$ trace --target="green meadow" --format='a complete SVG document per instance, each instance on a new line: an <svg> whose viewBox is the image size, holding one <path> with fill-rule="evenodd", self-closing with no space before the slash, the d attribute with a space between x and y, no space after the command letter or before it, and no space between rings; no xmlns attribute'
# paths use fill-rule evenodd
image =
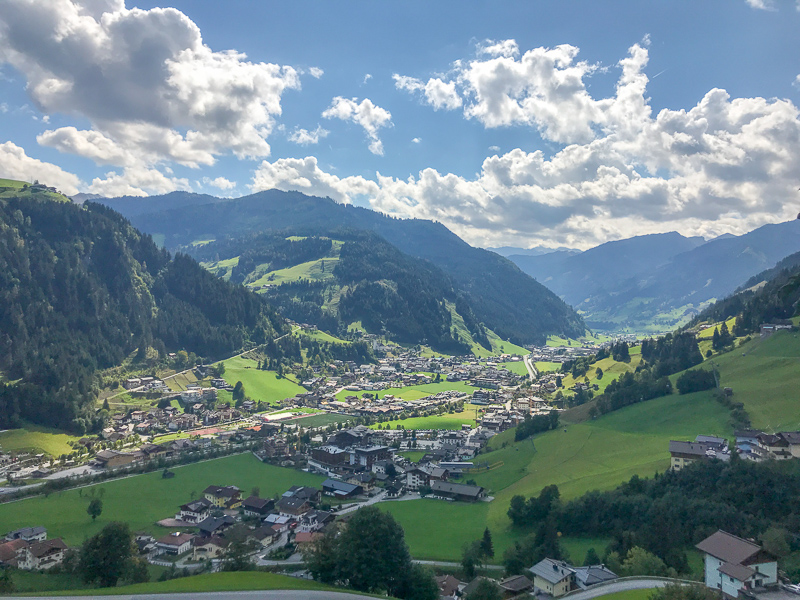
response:
<svg viewBox="0 0 800 600"><path fill-rule="evenodd" d="M385 428L388 423L395 430L399 424L406 429L435 429L460 430L463 423L475 427L476 411L482 408L471 404L466 404L464 410L459 413L455 413L417 417L412 417L389 422L380 426ZM374 429L379 426L376 424L370 427Z"/></svg>
<svg viewBox="0 0 800 600"><path fill-rule="evenodd" d="M231 386L235 385L237 381L241 381L245 390L245 394L254 400L266 402L270 404L277 404L282 401L306 390L293 381L285 377L279 379L275 371L258 370L256 361L242 357L235 357L224 361L225 371L223 377Z"/></svg>
<svg viewBox="0 0 800 600"><path fill-rule="evenodd" d="M68 545L78 545L87 537L96 533L109 523L115 521L127 522L133 531L145 530L157 535L164 535L170 531L155 524L159 520L174 516L179 506L194 497L198 497L208 485L236 485L248 496L252 487L259 487L262 498L282 493L292 485L320 485L325 478L303 472L264 464L251 454L247 453L174 468L175 478L163 479L160 471L106 482L82 488L53 493L46 497L42 496L8 503L0 504L0 531L7 531L25 526L44 525L51 537L63 537ZM86 511L92 492L102 498L104 512L93 523Z"/></svg>
<svg viewBox="0 0 800 600"><path fill-rule="evenodd" d="M398 388L390 388L376 392L350 391L344 390L336 394L336 399L343 402L347 396L356 396L360 397L364 393L368 393L373 395L377 393L379 398L382 398L388 394L390 394L408 401L412 401L444 391L452 390L470 394L477 389L463 381L455 382L448 382L444 381L439 383L434 383Z"/></svg>
<svg viewBox="0 0 800 600"><path fill-rule="evenodd" d="M0 433L0 450L5 453L18 452L44 453L55 457L71 453L73 449L68 442L80 440L79 437L69 435L59 431L34 425L26 425L25 428L7 430Z"/></svg>

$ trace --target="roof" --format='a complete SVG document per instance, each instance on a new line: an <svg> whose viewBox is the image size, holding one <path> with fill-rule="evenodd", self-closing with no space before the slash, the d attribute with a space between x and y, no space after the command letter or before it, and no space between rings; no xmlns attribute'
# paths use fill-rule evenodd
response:
<svg viewBox="0 0 800 600"><path fill-rule="evenodd" d="M800 432L781 432L780 435L791 445L795 445L800 444Z"/></svg>
<svg viewBox="0 0 800 600"><path fill-rule="evenodd" d="M158 539L156 543L163 545L166 545L178 547L182 546L184 544L193 540L195 536L191 534L187 533L173 533L164 536Z"/></svg>
<svg viewBox="0 0 800 600"><path fill-rule="evenodd" d="M212 533L224 525L228 525L234 522L232 518L227 516L223 517L214 517L210 516L197 524L197 526L201 532L205 532Z"/></svg>
<svg viewBox="0 0 800 600"><path fill-rule="evenodd" d="M27 538L39 535L48 531L44 526L35 526L33 527L26 527L11 531L12 532L7 533L5 537L7 540L11 540L19 538Z"/></svg>
<svg viewBox="0 0 800 600"><path fill-rule="evenodd" d="M458 484L446 482L440 480L436 480L431 483L431 487L434 492L441 492L466 496L478 497L483 491L483 487L478 486Z"/></svg>
<svg viewBox="0 0 800 600"><path fill-rule="evenodd" d="M232 486L219 486L211 485L206 488L203 492L205 494L209 494L220 497L233 497L239 494L240 492L239 488Z"/></svg>
<svg viewBox="0 0 800 600"><path fill-rule="evenodd" d="M736 564L740 564L757 554L762 548L756 544L720 530L702 541L696 545L698 549L719 559L724 562Z"/></svg>
<svg viewBox="0 0 800 600"><path fill-rule="evenodd" d="M448 575L434 577L439 588L441 595L446 596L451 596L458 590L461 583L458 579L453 576L448 574Z"/></svg>
<svg viewBox="0 0 800 600"><path fill-rule="evenodd" d="M330 488L336 492L340 492L346 494L350 494L356 491L360 488L360 486L349 484L345 482L333 479L329 479L322 483L322 488Z"/></svg>
<svg viewBox="0 0 800 600"><path fill-rule="evenodd" d="M735 579L743 582L753 575L756 571L748 567L742 565L725 562L718 569L718 571Z"/></svg>
<svg viewBox="0 0 800 600"><path fill-rule="evenodd" d="M197 499L180 506L180 509L187 512L198 512L207 509L211 506L211 502L204 497L203 498Z"/></svg>
<svg viewBox="0 0 800 600"><path fill-rule="evenodd" d="M320 538L322 534L315 532L300 532L295 535L295 542L299 544L302 543L308 543L313 542Z"/></svg>
<svg viewBox="0 0 800 600"><path fill-rule="evenodd" d="M499 586L505 590L517 593L531 589L533 587L533 583L528 578L523 575L516 575L518 576L513 576L500 581Z"/></svg>
<svg viewBox="0 0 800 600"><path fill-rule="evenodd" d="M276 507L281 508L298 509L307 504L307 499L300 497L289 496L291 497L283 497L276 503Z"/></svg>
<svg viewBox="0 0 800 600"><path fill-rule="evenodd" d="M61 538L55 538L53 539L37 542L30 545L29 550L34 557L38 558L43 556L52 550L65 550L68 548Z"/></svg>
<svg viewBox="0 0 800 600"><path fill-rule="evenodd" d="M566 562L546 558L541 561L529 569L530 572L550 583L556 584L574 575L574 569Z"/></svg>
<svg viewBox="0 0 800 600"><path fill-rule="evenodd" d="M669 452L690 455L695 455L699 457L704 457L707 455L707 451L713 449L710 444L695 442L676 441L672 440L669 443Z"/></svg>
<svg viewBox="0 0 800 600"><path fill-rule="evenodd" d="M588 587L600 583L618 578L617 575L603 565L589 565L591 566L574 567L576 579L581 587Z"/></svg>
<svg viewBox="0 0 800 600"><path fill-rule="evenodd" d="M243 501L242 504L245 508L251 508L259 510L263 509L269 505L274 502L270 499L263 499L256 496L250 496Z"/></svg>

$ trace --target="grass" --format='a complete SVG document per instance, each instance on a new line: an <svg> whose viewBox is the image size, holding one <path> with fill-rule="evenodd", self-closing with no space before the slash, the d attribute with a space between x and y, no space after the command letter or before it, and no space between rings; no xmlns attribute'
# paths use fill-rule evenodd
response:
<svg viewBox="0 0 800 600"><path fill-rule="evenodd" d="M271 404L277 404L282 401L306 390L292 381L284 377L279 379L276 372L259 370L256 361L242 357L235 357L224 361L225 371L223 378L234 387L237 381L241 381L245 390L245 394L254 400L261 401Z"/></svg>
<svg viewBox="0 0 800 600"><path fill-rule="evenodd" d="M80 592L70 591L55 595L74 595L78 593L86 596L181 593L268 590L302 590L347 591L340 588L335 588L308 580L266 572L254 572L230 572L210 573L174 579L163 582L153 582L110 588L81 590Z"/></svg>
<svg viewBox="0 0 800 600"><path fill-rule="evenodd" d="M635 371L636 367L642 362L640 351L639 354L631 353L630 362L617 362L611 357L599 360L590 366L585 376L589 379L590 384L597 384L599 388L595 395L601 394L610 383L615 380L623 373ZM563 379L563 386L566 390L572 387L577 382L584 382L583 376L576 379L570 374ZM597 379L596 369L601 367L603 374L602 379Z"/></svg>
<svg viewBox="0 0 800 600"><path fill-rule="evenodd" d="M317 330L312 331L310 330L300 330L297 335L321 342L337 343L342 344L351 344L352 342L348 340L344 340L331 335L323 331Z"/></svg>
<svg viewBox="0 0 800 600"><path fill-rule="evenodd" d="M48 191L42 191L32 192L30 188L22 190L24 185L31 185L27 182L9 179L0 179L0 198L34 198L50 200L62 202L71 202L71 200L62 194ZM46 182L41 182L45 185L49 184Z"/></svg>
<svg viewBox="0 0 800 600"><path fill-rule="evenodd" d="M433 383L414 386L409 386L401 388L390 388L376 392L365 392L373 395L377 393L379 398L383 398L385 395L390 394L408 401L413 401L439 392L452 390L470 394L476 389L465 382L445 382ZM336 395L337 400L344 401L346 397L352 395L361 396L364 392L361 391L357 392L343 390Z"/></svg>
<svg viewBox="0 0 800 600"><path fill-rule="evenodd" d="M55 457L73 452L73 448L69 445L69 441L76 441L80 438L51 429L34 425L26 425L26 428L7 430L0 433L0 448L4 453L18 452L44 453Z"/></svg>
<svg viewBox="0 0 800 600"><path fill-rule="evenodd" d="M134 476L90 486L0 505L0 530L7 531L25 526L44 525L51 537L63 537L68 545L78 545L87 537L96 533L109 523L115 521L127 522L133 531L145 530L161 536L169 532L155 524L157 520L173 516L180 505L189 500L193 490L196 498L207 485L236 485L247 494L254 487L260 487L261 497L270 497L283 492L292 485L320 485L324 478L303 472L263 464L251 454L242 454L171 469L177 474L171 479L162 479L160 472ZM86 512L92 491L102 493L103 513L93 523Z"/></svg>
<svg viewBox="0 0 800 600"><path fill-rule="evenodd" d="M333 413L327 413L325 414L319 414L307 417L304 417L292 422L304 428L315 427L323 427L332 424L345 422L352 419L350 416Z"/></svg>
<svg viewBox="0 0 800 600"><path fill-rule="evenodd" d="M414 557L458 561L463 545L478 537L487 526L492 532L497 556L501 556L504 550L529 532L512 529L506 513L512 496L520 494L528 497L539 493L544 486L557 484L563 499L575 498L589 491L612 489L635 474L646 477L664 471L669 465L668 443L670 439L690 439L699 433L727 432L728 412L709 396L701 393L683 396L675 395L630 406L590 422L566 426L531 439L514 443L512 429L492 438L490 452L478 455L473 461L478 465L485 463L490 468L467 476L487 489L494 499L491 503L464 504L431 500L381 504L396 515L405 530ZM572 542L573 559L582 560L589 543ZM594 549L602 554L603 545ZM412 506L391 506L395 504L407 504Z"/></svg>
<svg viewBox="0 0 800 600"><path fill-rule="evenodd" d="M603 600L648 600L653 592L653 589L637 589L633 590L629 590L608 594L602 596Z"/></svg>
<svg viewBox="0 0 800 600"><path fill-rule="evenodd" d="M512 362L502 363L499 366L512 372L519 375L527 376L528 372L526 367L523 361L516 362Z"/></svg>
<svg viewBox="0 0 800 600"><path fill-rule="evenodd" d="M339 261L339 257L327 257L315 260L299 264L288 268L271 271L261 274L258 278L248 282L248 285L279 284L286 282L292 282L304 279L318 281L334 279L333 270Z"/></svg>
<svg viewBox="0 0 800 600"><path fill-rule="evenodd" d="M412 417L389 422L393 429L396 429L398 425L402 425L405 429L435 429L460 430L462 424L475 425L476 409L480 407L466 403L464 412L458 413L445 414L420 417ZM371 428L375 429L378 425L372 425ZM384 428L386 424L380 424Z"/></svg>
<svg viewBox="0 0 800 600"><path fill-rule="evenodd" d="M412 451L398 452L399 455L404 457L411 462L416 463L427 453L425 451L413 450Z"/></svg>
<svg viewBox="0 0 800 600"><path fill-rule="evenodd" d="M546 361L539 361L534 363L534 365L539 372L558 371L561 367L561 363Z"/></svg>

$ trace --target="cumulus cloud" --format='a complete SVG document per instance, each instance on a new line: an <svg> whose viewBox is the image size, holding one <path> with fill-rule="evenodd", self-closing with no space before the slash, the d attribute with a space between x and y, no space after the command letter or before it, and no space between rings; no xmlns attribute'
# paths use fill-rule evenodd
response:
<svg viewBox="0 0 800 600"><path fill-rule="evenodd" d="M326 137L329 133L329 131L324 129L318 125L316 129L311 131L297 127L288 137L289 141L301 145L313 145L318 144L320 140Z"/></svg>
<svg viewBox="0 0 800 600"><path fill-rule="evenodd" d="M78 193L81 182L77 176L64 170L57 166L34 158L27 155L25 150L12 142L0 143L0 177L25 181L37 179L46 185L55 187L65 194L70 196Z"/></svg>
<svg viewBox="0 0 800 600"><path fill-rule="evenodd" d="M417 144L421 143L421 138L417 137L416 137L411 140L413 144L414 143Z"/></svg>
<svg viewBox="0 0 800 600"><path fill-rule="evenodd" d="M277 187L320 193L344 202L366 197L374 208L394 215L439 220L473 243L498 246L543 243L586 248L608 240L641 234L679 230L685 234L711 236L726 232L743 233L765 223L791 219L797 214L797 175L800 171L800 110L786 99L733 98L723 89L711 89L694 107L653 111L646 96L648 49L636 43L617 65L620 73L613 97L596 99L589 95L583 83L594 67L575 63L577 48L563 47L525 52L516 62L517 68L528 59L537 63L537 69L522 69L534 86L542 85L548 92L537 95L535 106L527 106L518 94L506 114L530 110L530 116L518 120L552 139L573 139L552 153L516 149L484 159L477 176L465 177L428 168L405 180L375 174L375 178L338 178L323 171L308 157L301 172L263 163L258 173L269 173L267 181ZM498 73L490 57L476 65L466 65L464 73L488 72L484 86ZM489 114L504 115L503 101L496 105L487 99L486 127L490 127ZM580 126L561 121L576 113L557 114L564 107L575 107ZM567 88L555 91L553 80L561 80ZM510 80L520 75L507 71ZM479 105L476 99L466 110Z"/></svg>
<svg viewBox="0 0 800 600"><path fill-rule="evenodd" d="M145 196L155 194L162 194L178 190L192 191L188 179L182 178L170 177L156 169L137 167L127 167L120 173L112 171L105 174L105 178L95 178L87 190L91 193L98 194L105 197L134 196Z"/></svg>
<svg viewBox="0 0 800 600"><path fill-rule="evenodd" d="M369 150L374 154L382 156L384 152L382 142L378 134L380 128L387 127L392 125L390 112L374 104L370 99L366 98L359 103L357 98L349 99L337 96L332 101L331 106L322 113L323 118L338 119L355 123L362 127L370 141Z"/></svg>
<svg viewBox="0 0 800 600"><path fill-rule="evenodd" d="M393 78L397 89L405 90L411 92L418 92L422 94L426 103L434 107L435 110L443 109L448 110L453 110L458 108L462 105L462 101L457 91L455 82L445 82L439 78L431 78L425 83L418 79L406 76L402 76L394 73Z"/></svg>
<svg viewBox="0 0 800 600"><path fill-rule="evenodd" d="M322 77L324 73L323 69L316 67L310 67L308 73L313 77L317 79L321 78Z"/></svg>
<svg viewBox="0 0 800 600"><path fill-rule="evenodd" d="M771 0L745 0L747 4L751 7L756 9L767 10L773 10L774 8Z"/></svg>
<svg viewBox="0 0 800 600"><path fill-rule="evenodd" d="M225 178L221 176L213 179L206 177L203 178L203 184L210 186L215 187L221 190L230 190L235 188L237 184L236 183Z"/></svg>
<svg viewBox="0 0 800 600"><path fill-rule="evenodd" d="M291 67L249 61L244 54L234 51L214 51L204 44L198 27L185 15L174 8L127 9L123 0L31 2L27 0L7 0L0 15L0 61L12 64L26 77L28 94L41 112L73 114L87 118L92 129L61 128L41 134L39 143L91 158L98 163L141 169L161 161L173 161L192 167L214 164L216 155L230 152L239 157L265 157L271 152L267 139L274 126L274 118L281 113L281 97L285 90L300 87L298 73Z"/></svg>

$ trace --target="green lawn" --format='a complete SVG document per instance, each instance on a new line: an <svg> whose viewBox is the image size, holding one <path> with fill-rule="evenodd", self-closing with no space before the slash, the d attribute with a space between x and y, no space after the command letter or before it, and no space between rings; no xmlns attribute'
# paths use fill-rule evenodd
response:
<svg viewBox="0 0 800 600"><path fill-rule="evenodd" d="M540 373L550 371L558 371L561 367L561 363L545 361L538 361L533 364Z"/></svg>
<svg viewBox="0 0 800 600"><path fill-rule="evenodd" d="M28 424L25 428L8 430L0 432L0 450L6 453L26 451L36 453L45 453L55 457L65 454L71 453L74 449L67 443L81 439L55 430Z"/></svg>
<svg viewBox="0 0 800 600"><path fill-rule="evenodd" d="M197 498L208 485L237 485L247 496L253 487L258 486L263 498L282 493L292 485L320 485L324 478L306 473L264 464L249 453L174 468L175 478L162 480L161 471L107 482L85 488L54 493L47 497L38 497L0 505L0 531L7 531L25 526L44 525L52 537L62 536L69 545L79 545L85 538L96 533L110 521L126 521L134 531L144 530L163 535L168 531L155 525L156 521L173 516L181 504L189 500L193 490ZM92 522L86 512L92 488L102 490L103 512L96 522Z"/></svg>
<svg viewBox="0 0 800 600"><path fill-rule="evenodd" d="M630 362L618 362L610 357L597 361L591 365L585 376L589 379L590 384L597 384L599 388L595 395L601 394L605 389L609 383L617 379L623 372L634 371L641 361L640 348L636 347L639 353L631 353ZM563 379L563 386L565 390L570 388L577 382L583 382L585 377L579 377L577 380L570 374ZM603 372L602 378L598 379L596 373L596 368L601 368Z"/></svg>
<svg viewBox="0 0 800 600"><path fill-rule="evenodd" d="M314 590L347 591L340 588L335 588L312 581L288 576L265 572L221 572L219 573L209 573L188 577L178 578L163 582L153 582L110 588L81 590L80 592L68 591L54 595L74 595L78 592L82 595L118 595L210 592L233 591L266 590Z"/></svg>
<svg viewBox="0 0 800 600"><path fill-rule="evenodd" d="M516 362L511 362L501 363L500 367L508 370L516 374L525 376L529 375L527 369L523 361Z"/></svg>
<svg viewBox="0 0 800 600"><path fill-rule="evenodd" d="M574 498L594 489L608 490L636 474L649 477L658 471L663 472L669 465L668 443L670 439L689 439L700 433L723 433L728 431L728 413L721 405L703 393L684 396L675 395L630 406L590 422L567 426L515 444L511 430L493 438L490 452L478 455L472 462L490 467L468 476L487 489L495 499L489 503L470 504L425 500L421 510L414 509L418 502L382 503L404 526L414 556L445 560L457 560L464 544L477 538L487 525L492 533L498 557L507 547L527 533L512 529L506 513L512 496L538 494L546 485L557 484L563 499ZM573 543L573 553L583 552L590 546ZM602 555L603 546L594 548ZM573 556L581 562L584 556ZM392 506L405 503L411 506Z"/></svg>
<svg viewBox="0 0 800 600"><path fill-rule="evenodd" d="M317 330L312 331L310 330L302 330L297 333L301 336L322 342L345 344L351 344L352 342L348 340L344 340L331 335L323 331Z"/></svg>
<svg viewBox="0 0 800 600"><path fill-rule="evenodd" d="M617 592L601 596L603 600L648 600L653 592L651 589L639 589L637 590L630 590L619 592Z"/></svg>
<svg viewBox="0 0 800 600"><path fill-rule="evenodd" d="M256 279L248 281L248 285L278 284L286 282L291 282L303 279L319 281L324 280L333 280L333 270L340 259L338 257L328 257L303 263L292 267L273 271L265 272Z"/></svg>
<svg viewBox="0 0 800 600"><path fill-rule="evenodd" d="M377 394L379 398L383 398L385 395L390 394L408 401L412 401L444 391L452 390L470 394L477 389L462 381L456 382L448 382L444 381L439 383L434 383L398 388L390 388L376 392L365 392L361 391L355 392L344 390L340 392L336 395L337 400L344 401L346 397L352 395L361 397L362 393Z"/></svg>
<svg viewBox="0 0 800 600"><path fill-rule="evenodd" d="M406 451L397 453L406 458L411 462L416 463L425 455L426 451L414 450L410 451Z"/></svg>
<svg viewBox="0 0 800 600"><path fill-rule="evenodd" d="M401 425L406 429L436 429L459 430L462 424L468 424L474 427L476 416L476 409L480 410L481 407L466 403L463 412L419 417L412 417L381 424L381 428L385 428L387 424L393 429L397 429L397 425ZM370 426L376 430L377 424Z"/></svg>
<svg viewBox="0 0 800 600"><path fill-rule="evenodd" d="M236 357L224 361L225 367L224 379L231 385L235 385L237 381L242 381L245 390L245 394L254 400L275 404L306 391L305 389L285 377L278 379L277 372L258 370L256 361L242 357Z"/></svg>
<svg viewBox="0 0 800 600"><path fill-rule="evenodd" d="M349 420L353 419L353 417L332 413L327 413L325 414L319 414L307 417L303 417L293 422L293 423L305 428L312 427L321 427L341 422L343 423Z"/></svg>

